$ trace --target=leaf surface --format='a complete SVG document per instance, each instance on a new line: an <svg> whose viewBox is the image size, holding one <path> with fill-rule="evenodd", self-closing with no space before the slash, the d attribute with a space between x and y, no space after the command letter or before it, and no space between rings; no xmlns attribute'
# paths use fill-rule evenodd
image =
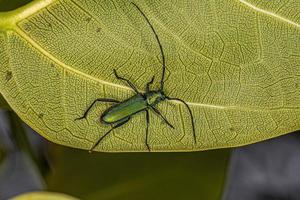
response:
<svg viewBox="0 0 300 200"><path fill-rule="evenodd" d="M13 198L10 200L80 200L78 199L64 194L49 192L32 192L24 194L23 194Z"/></svg>
<svg viewBox="0 0 300 200"><path fill-rule="evenodd" d="M171 129L154 113L150 114L149 144L153 151L191 151L239 146L267 139L300 129L300 44L299 5L296 0L273 2L265 5L259 1L230 0L202 1L192 0L188 2L135 1L150 20L158 34L165 52L168 78L165 85L165 93L169 96L183 99L190 105L195 118L197 144L194 144L190 117L185 107L179 102L163 102L158 105L159 109L174 126L175 130ZM94 100L100 97L124 100L135 94L124 82L115 79L113 72L115 68L121 76L128 78L142 91L154 74L156 78L153 88L158 88L161 75L161 61L158 46L150 29L142 17L129 1L111 1L107 2L38 0L11 12L0 13L0 91L10 105L26 123L53 142L82 149L89 149L111 126L99 123L99 117L111 104L99 103L91 111L86 120L76 121ZM146 120L143 112L132 117L130 122L109 134L97 147L96 151L147 151L145 140Z"/></svg>

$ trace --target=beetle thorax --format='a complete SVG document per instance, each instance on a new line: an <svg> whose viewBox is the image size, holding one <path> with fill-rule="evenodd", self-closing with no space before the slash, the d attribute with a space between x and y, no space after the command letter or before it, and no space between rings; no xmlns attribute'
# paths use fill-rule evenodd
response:
<svg viewBox="0 0 300 200"><path fill-rule="evenodd" d="M160 91L150 91L150 92L146 94L146 100L148 105L154 105L165 99L165 95Z"/></svg>

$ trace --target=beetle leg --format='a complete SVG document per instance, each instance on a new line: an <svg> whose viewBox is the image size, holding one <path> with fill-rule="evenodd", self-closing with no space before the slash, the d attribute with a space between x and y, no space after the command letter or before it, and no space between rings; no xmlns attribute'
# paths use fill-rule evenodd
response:
<svg viewBox="0 0 300 200"><path fill-rule="evenodd" d="M129 121L130 119L130 117L128 117L126 118L117 124L115 125L108 131L102 136L98 139L96 143L93 145L89 151L89 153L92 153L95 148L108 134L115 129L123 125Z"/></svg>
<svg viewBox="0 0 300 200"><path fill-rule="evenodd" d="M195 132L195 128L194 119L192 112L189 106L186 102L181 99L178 98L168 97L166 95L166 99L169 100L174 100L182 102L186 107L187 108L191 118L191 121L193 133L194 143L197 144L196 136Z"/></svg>
<svg viewBox="0 0 300 200"><path fill-rule="evenodd" d="M85 112L83 116L75 119L76 120L80 120L86 118L87 115L90 110L94 105L96 102L106 102L119 103L120 101L114 99L104 98L99 98L95 100L89 107Z"/></svg>
<svg viewBox="0 0 300 200"><path fill-rule="evenodd" d="M170 127L174 129L174 126L162 115L158 109L153 106L150 106L152 110L162 118Z"/></svg>
<svg viewBox="0 0 300 200"><path fill-rule="evenodd" d="M149 152L150 152L150 147L148 143L148 140L149 126L150 121L149 116L149 112L146 108L145 113L146 111L146 136L145 143L147 147Z"/></svg>
<svg viewBox="0 0 300 200"><path fill-rule="evenodd" d="M132 82L129 80L119 76L116 71L117 70L113 69L114 74L116 77L116 78L127 82L127 83L137 94L141 94Z"/></svg>

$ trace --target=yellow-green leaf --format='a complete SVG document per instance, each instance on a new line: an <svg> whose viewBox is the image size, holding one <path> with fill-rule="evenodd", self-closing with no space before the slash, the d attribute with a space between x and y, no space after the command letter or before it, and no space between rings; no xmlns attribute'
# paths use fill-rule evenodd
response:
<svg viewBox="0 0 300 200"><path fill-rule="evenodd" d="M175 130L171 129L158 117L152 113L150 117L149 144L153 151L191 151L238 146L256 142L300 129L300 36L299 5L296 0L264 3L256 0L178 1L140 1L136 2L150 20L157 32L164 48L168 70L165 91L167 95L180 98L188 102L195 117L197 144L194 144L190 119L187 111L183 105L177 102L162 102L158 107L174 126ZM99 122L99 117L110 105L103 103L94 107L86 120L76 121L96 98L103 97L123 100L133 95L133 91L113 76L113 69L117 69L120 75L129 78L141 91L154 74L156 78L154 86L158 89L161 72L161 61L158 46L150 29L142 17L129 1L70 1L38 0L11 12L0 13L0 91L11 106L23 120L45 137L56 143L89 150L96 140L111 128ZM147 151L145 140L146 121L143 112L133 116L130 122L114 131L97 146L96 151Z"/></svg>
<svg viewBox="0 0 300 200"><path fill-rule="evenodd" d="M29 193L23 194L13 198L10 200L79 200L79 199L72 197L68 195L58 193L48 192L31 192Z"/></svg>

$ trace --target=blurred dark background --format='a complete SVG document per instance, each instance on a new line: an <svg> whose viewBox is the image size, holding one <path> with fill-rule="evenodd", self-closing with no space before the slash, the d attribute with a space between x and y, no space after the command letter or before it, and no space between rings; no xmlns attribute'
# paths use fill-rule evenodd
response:
<svg viewBox="0 0 300 200"><path fill-rule="evenodd" d="M2 11L6 11L13 10L32 1L33 0L0 0L0 12Z"/></svg>

